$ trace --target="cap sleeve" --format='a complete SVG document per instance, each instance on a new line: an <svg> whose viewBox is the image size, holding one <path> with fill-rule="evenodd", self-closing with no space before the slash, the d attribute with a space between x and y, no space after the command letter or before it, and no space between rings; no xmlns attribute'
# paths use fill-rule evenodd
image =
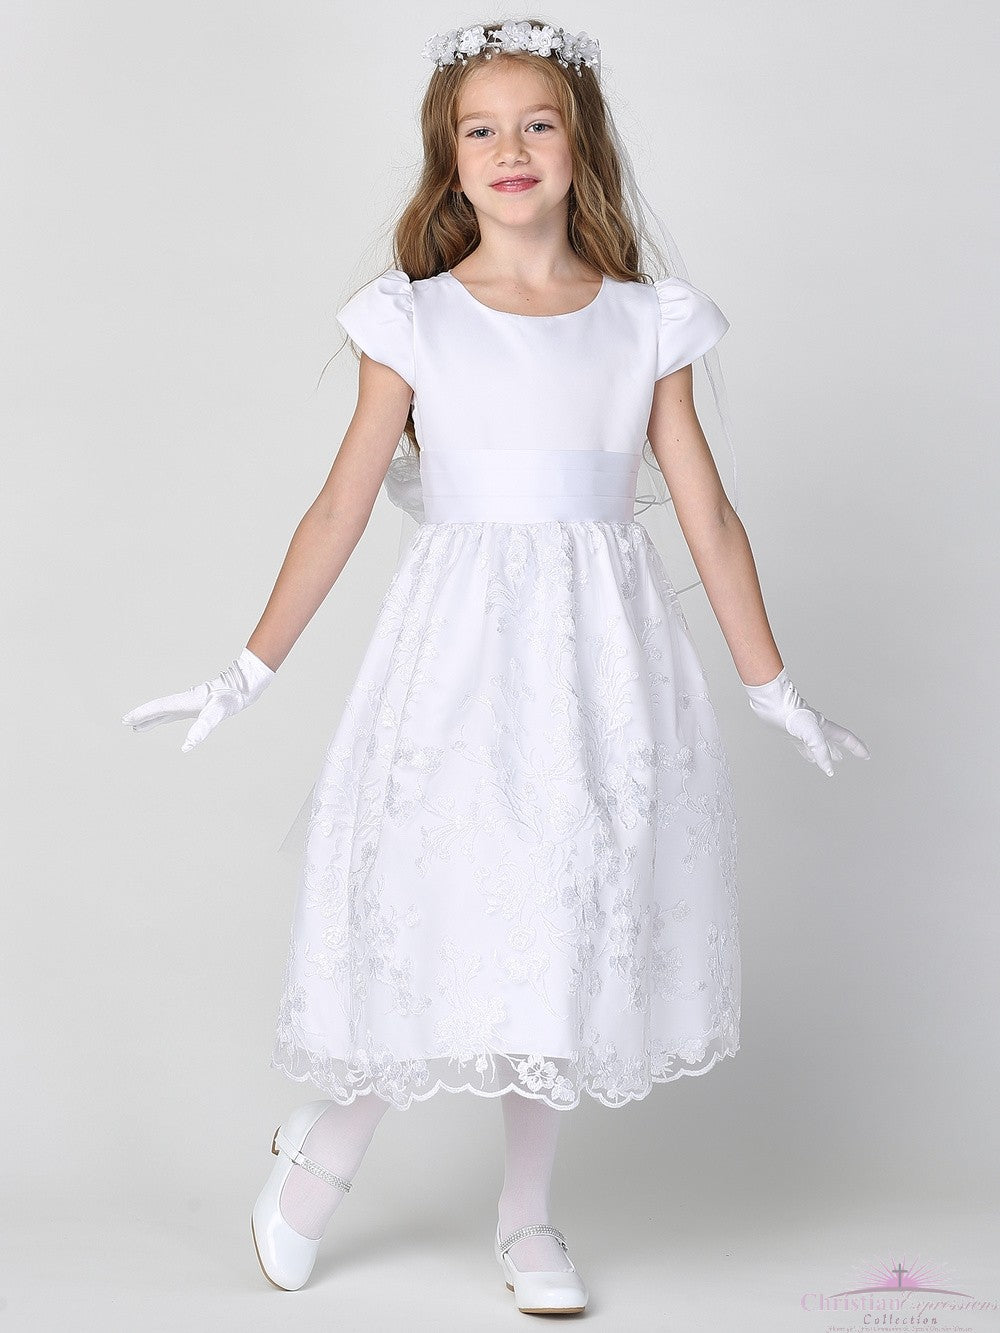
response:
<svg viewBox="0 0 1000 1333"><path fill-rule="evenodd" d="M402 270L389 269L361 288L336 314L337 321L355 343L371 358L390 366L414 389L413 310L413 294L410 279Z"/></svg>
<svg viewBox="0 0 1000 1333"><path fill-rule="evenodd" d="M687 365L711 349L721 338L730 326L728 320L711 298L684 279L673 276L655 282L659 303L659 317L656 380Z"/></svg>

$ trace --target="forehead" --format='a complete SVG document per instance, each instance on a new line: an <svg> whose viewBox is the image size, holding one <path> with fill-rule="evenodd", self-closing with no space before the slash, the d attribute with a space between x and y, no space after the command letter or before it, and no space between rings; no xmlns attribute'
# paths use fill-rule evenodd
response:
<svg viewBox="0 0 1000 1333"><path fill-rule="evenodd" d="M470 117L492 117L502 114L518 114L546 110L558 113L559 108L550 85L540 72L523 62L502 61L477 69L464 83L457 98L456 113L459 122Z"/></svg>

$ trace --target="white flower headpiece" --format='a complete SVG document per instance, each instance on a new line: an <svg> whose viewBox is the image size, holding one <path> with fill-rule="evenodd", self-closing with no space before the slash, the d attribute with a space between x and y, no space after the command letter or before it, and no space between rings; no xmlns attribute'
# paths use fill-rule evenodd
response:
<svg viewBox="0 0 1000 1333"><path fill-rule="evenodd" d="M583 32L573 35L558 27L537 25L527 21L507 21L487 35L481 25L434 35L426 41L422 52L440 68L464 61L484 51L486 60L495 52L529 51L546 57L554 56L563 67L574 66L579 76L582 64L594 68L599 78L600 68L600 50L598 42Z"/></svg>

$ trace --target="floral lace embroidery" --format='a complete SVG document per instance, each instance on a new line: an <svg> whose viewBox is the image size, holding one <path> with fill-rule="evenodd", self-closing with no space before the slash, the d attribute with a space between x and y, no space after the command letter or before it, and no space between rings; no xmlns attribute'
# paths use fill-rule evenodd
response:
<svg viewBox="0 0 1000 1333"><path fill-rule="evenodd" d="M655 1083L703 1072L739 1049L739 958L735 811L729 766L704 678L679 603L655 547L640 523L423 523L381 600L373 636L316 785L278 1015L271 1066L343 1103L372 1090L401 1108L444 1089L495 1096L512 1088L565 1110L588 1095L611 1107L644 1097Z"/></svg>

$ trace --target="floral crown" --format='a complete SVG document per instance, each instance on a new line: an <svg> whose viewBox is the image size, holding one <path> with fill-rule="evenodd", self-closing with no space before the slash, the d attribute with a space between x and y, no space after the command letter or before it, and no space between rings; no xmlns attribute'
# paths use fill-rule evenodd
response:
<svg viewBox="0 0 1000 1333"><path fill-rule="evenodd" d="M491 58L494 52L509 52L528 51L544 56L554 56L562 67L574 66L579 76L583 64L600 71L600 49L597 41L581 31L574 36L563 29L547 25L537 25L527 21L507 21L487 35L481 25L434 35L425 42L423 53L440 68L460 62L465 63L469 57L485 51L485 59Z"/></svg>

